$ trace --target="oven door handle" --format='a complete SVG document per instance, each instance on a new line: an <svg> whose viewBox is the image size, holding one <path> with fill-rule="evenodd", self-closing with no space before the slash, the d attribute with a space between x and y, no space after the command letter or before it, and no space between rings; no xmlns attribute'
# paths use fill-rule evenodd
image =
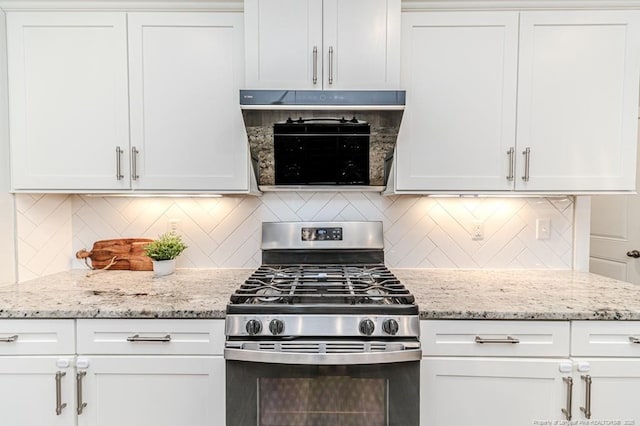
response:
<svg viewBox="0 0 640 426"><path fill-rule="evenodd" d="M305 365L353 365L376 364L416 361L420 360L422 356L422 349L409 349L398 351L376 352L340 353L314 353L282 352L229 348L225 348L224 353L225 359L230 360L267 363Z"/></svg>

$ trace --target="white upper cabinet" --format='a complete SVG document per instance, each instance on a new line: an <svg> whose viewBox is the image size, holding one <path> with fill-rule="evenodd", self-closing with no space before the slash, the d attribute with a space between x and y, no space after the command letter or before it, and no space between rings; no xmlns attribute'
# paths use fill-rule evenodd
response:
<svg viewBox="0 0 640 426"><path fill-rule="evenodd" d="M7 26L12 182L13 189L129 189L129 179L127 175L117 180L117 163L124 165L128 162L127 148L129 144L127 73L126 17L124 13L30 13L7 13ZM125 152L117 159L116 147L120 147Z"/></svg>
<svg viewBox="0 0 640 426"><path fill-rule="evenodd" d="M407 90L407 101L397 145L398 188L409 190L510 190L514 180L508 178L510 165L508 152L515 146L518 20L518 12L492 12L440 13L404 13L402 27L402 81Z"/></svg>
<svg viewBox="0 0 640 426"><path fill-rule="evenodd" d="M556 11L522 13L520 23L520 56L518 102L518 127L517 138L520 156L529 147L530 154L528 175L525 169L527 162L521 157L518 163L517 190L560 190L577 191L600 190L635 190L638 101L640 66L640 11Z"/></svg>
<svg viewBox="0 0 640 426"><path fill-rule="evenodd" d="M489 192L516 191L576 193L594 191L627 191L635 189L637 125L640 64L640 11L554 11L543 12L407 12L402 16L402 83L407 92L407 103L397 142L396 190L411 192Z"/></svg>
<svg viewBox="0 0 640 426"><path fill-rule="evenodd" d="M151 190L216 190L223 191L246 190L248 186L248 145L241 111L239 105L239 90L243 81L243 18L241 13L132 13L128 15L131 122L132 189Z"/></svg>
<svg viewBox="0 0 640 426"><path fill-rule="evenodd" d="M400 64L400 0L245 0L247 87L251 89L343 90L398 89Z"/></svg>

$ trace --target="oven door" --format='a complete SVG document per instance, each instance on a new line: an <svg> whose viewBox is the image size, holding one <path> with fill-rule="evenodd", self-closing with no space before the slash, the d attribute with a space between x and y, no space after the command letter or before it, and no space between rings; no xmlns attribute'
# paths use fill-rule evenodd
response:
<svg viewBox="0 0 640 426"><path fill-rule="evenodd" d="M420 361L375 364L323 365L296 365L226 360L226 400L227 426L419 426L419 415Z"/></svg>

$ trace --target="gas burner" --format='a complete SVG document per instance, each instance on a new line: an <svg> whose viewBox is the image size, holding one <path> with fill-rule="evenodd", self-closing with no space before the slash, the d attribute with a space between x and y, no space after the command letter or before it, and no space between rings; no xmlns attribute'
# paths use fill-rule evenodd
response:
<svg viewBox="0 0 640 426"><path fill-rule="evenodd" d="M265 287L259 288L255 291L256 297L253 302L256 303L271 303L279 301L281 298L281 291L277 287L267 286Z"/></svg>

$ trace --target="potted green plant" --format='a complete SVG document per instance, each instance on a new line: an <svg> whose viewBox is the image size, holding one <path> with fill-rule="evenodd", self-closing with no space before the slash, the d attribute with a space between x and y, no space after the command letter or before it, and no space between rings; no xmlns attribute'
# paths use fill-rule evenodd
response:
<svg viewBox="0 0 640 426"><path fill-rule="evenodd" d="M146 255L152 259L154 276L159 276L168 275L175 272L176 263L176 259L187 247L183 242L180 235L173 232L168 232L161 235L155 240L147 245L144 250Z"/></svg>

